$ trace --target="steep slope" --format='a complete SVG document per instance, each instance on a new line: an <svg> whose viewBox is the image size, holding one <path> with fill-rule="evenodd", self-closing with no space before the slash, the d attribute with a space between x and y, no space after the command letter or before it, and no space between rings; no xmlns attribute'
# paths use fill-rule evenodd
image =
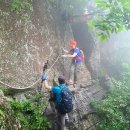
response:
<svg viewBox="0 0 130 130"><path fill-rule="evenodd" d="M3 13L0 20L0 25L2 29L0 32L0 49L1 49L0 53L1 57L0 58L1 62L0 66L1 70L0 73L1 77L0 78L3 82L15 87L26 87L31 85L40 78L41 73L43 64L47 60L49 60L49 65L50 67L61 53L61 47L66 45L73 37L70 26L66 22L62 21L62 19L61 15L56 12L48 3L49 2L45 1L40 0L38 1L34 1L33 4L33 13L30 20L25 24L22 21L14 12L10 12L8 9L8 4L4 1L1 6L1 10ZM48 75L49 79L51 79L56 75L62 74L64 73L67 77L68 76L69 68L69 60L66 61L61 58L59 58L57 62L50 71ZM91 74L87 73L85 80L88 79L90 80L90 75Z"/></svg>
<svg viewBox="0 0 130 130"><path fill-rule="evenodd" d="M70 59L64 59L59 56L62 54L62 47L69 49L68 46L69 41L73 38L73 34L70 25L64 21L62 19L61 13L59 13L55 10L49 5L48 1L44 0L34 0L33 3L33 13L30 20L26 24L21 21L14 12L9 12L7 3L3 3L0 8L3 13L0 17L0 28L3 28L0 31L0 56L1 54L0 61L1 59L0 68L0 80L9 85L15 87L20 88L24 88L29 86L40 80L43 64L49 59L49 64L47 77L50 82L53 78L57 79L59 74L64 74L68 78ZM81 116L86 115L90 112L89 104L92 99L97 98L101 98L104 94L101 87L97 87L91 83L91 74L84 64L82 67L81 79L79 84L83 84L85 88L81 89L80 93L75 96L77 101L74 101L75 105L75 109L72 113L72 122L78 122L79 115L77 112L79 109ZM86 119L80 124L84 129L88 129L93 127L93 122ZM88 126L86 122L90 122ZM39 87L39 84L34 87ZM48 100L48 93L46 97ZM85 122L86 126L84 128L84 124ZM94 130L96 127L94 124ZM77 105L79 108L77 109Z"/></svg>

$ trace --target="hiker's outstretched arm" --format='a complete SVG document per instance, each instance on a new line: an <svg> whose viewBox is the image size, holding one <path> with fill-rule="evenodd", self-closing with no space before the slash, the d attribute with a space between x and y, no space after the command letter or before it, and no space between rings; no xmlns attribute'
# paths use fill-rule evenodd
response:
<svg viewBox="0 0 130 130"><path fill-rule="evenodd" d="M41 80L42 78L42 89L44 84L44 87L50 91L51 90L51 86L49 86L47 80L45 72L43 72L42 75Z"/></svg>
<svg viewBox="0 0 130 130"><path fill-rule="evenodd" d="M72 58L77 56L77 53L72 54L74 55L69 54L66 56L71 57L72 57Z"/></svg>
<svg viewBox="0 0 130 130"><path fill-rule="evenodd" d="M44 87L50 91L52 87L48 85L48 83L46 79L44 82L43 80Z"/></svg>
<svg viewBox="0 0 130 130"><path fill-rule="evenodd" d="M77 53L72 54L74 55L69 54L65 55L62 55L62 57L68 57L72 58L77 56Z"/></svg>

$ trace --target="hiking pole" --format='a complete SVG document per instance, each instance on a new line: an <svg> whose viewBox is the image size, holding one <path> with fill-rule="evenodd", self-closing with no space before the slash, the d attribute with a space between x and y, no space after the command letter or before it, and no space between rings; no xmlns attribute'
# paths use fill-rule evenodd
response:
<svg viewBox="0 0 130 130"><path fill-rule="evenodd" d="M50 104L51 108L53 112L55 111L54 102L54 98L52 93L51 92L50 90L50 97L44 111L43 113L44 115L46 111L49 104ZM48 67L48 59L47 62L44 64L43 69L43 73L45 73L45 71ZM54 79L53 77L53 85L57 85ZM41 84L42 85L42 81ZM41 87L42 87L43 86L41 86Z"/></svg>
<svg viewBox="0 0 130 130"><path fill-rule="evenodd" d="M45 72L45 71L48 67L48 63L49 65L48 61L49 60L47 60L43 67L43 72Z"/></svg>
<svg viewBox="0 0 130 130"><path fill-rule="evenodd" d="M48 61L49 60L47 60L44 65L43 68L43 72L45 72L48 68L48 63L49 65ZM41 81L40 92L42 89L42 85L43 81Z"/></svg>

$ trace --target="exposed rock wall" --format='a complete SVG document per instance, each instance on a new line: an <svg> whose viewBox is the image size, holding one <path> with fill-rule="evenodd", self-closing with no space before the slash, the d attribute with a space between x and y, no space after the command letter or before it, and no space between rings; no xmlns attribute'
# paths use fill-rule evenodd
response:
<svg viewBox="0 0 130 130"><path fill-rule="evenodd" d="M59 55L61 55L61 47L63 46L69 49L68 46L68 42L73 38L73 34L71 30L71 26L67 23L63 21L60 12L58 15L57 11L52 8L49 4L47 0L34 0L33 3L34 10L31 19L26 26L17 18L16 19L15 14L8 12L6 5L2 5L5 7L0 8L4 13L5 16L0 16L0 28L3 28L0 31L0 61L1 59L0 68L0 80L13 86L18 87L25 87L35 82L41 75L43 63L49 60L49 67L55 63L53 67L47 76L50 81L55 75L56 77L60 74L64 74L68 77L70 61L69 59L65 59L59 58L57 62L55 62ZM84 53L85 51L86 57L86 63L88 67L91 72L93 77L97 75L99 56L97 47L96 47L91 35L89 34L88 27L83 23L82 30L82 35L86 35L87 39L83 39L82 44L78 44L84 46L80 48L85 48ZM79 109L81 110L80 113L82 116L90 112L89 104L92 98L97 98L94 93L98 93L100 91L96 89L95 90L95 86L91 86L88 88L83 89L76 97L78 101L74 104L78 103ZM84 64L82 67L81 83L87 84L91 80L91 76L88 70ZM96 127L92 128L93 126L92 121L87 125L90 119L87 119L81 123L83 128L88 130L90 126L92 130L97 128ZM75 108L72 114L72 120L76 122L78 121L78 117L76 107ZM86 33L83 32L83 28L87 28ZM79 42L78 36L74 38ZM99 97L103 95L99 93ZM77 34L80 38L81 35ZM84 41L86 42L88 43L84 44ZM98 55L98 57L94 56Z"/></svg>
<svg viewBox="0 0 130 130"><path fill-rule="evenodd" d="M0 53L1 57L0 58L1 62L0 67L0 75L1 75L0 79L6 83L9 83L10 85L24 87L29 85L36 81L40 76L41 74L43 64L48 58L49 62L50 66L51 66L61 52L61 49L60 49L62 41L60 34L60 30L56 29L58 25L55 25L55 20L52 15L52 11L49 7L46 1L36 1L32 4L34 4L34 9L33 14L31 19L26 26L12 13L7 11L8 6L7 8L6 3L1 9L1 11L6 15L2 15L0 19L0 27L2 28L0 32ZM62 63L62 59L59 59L58 63L56 64L49 75L51 79L54 75L54 71L58 73L62 73L61 70L63 70ZM14 15L13 17L11 16Z"/></svg>
<svg viewBox="0 0 130 130"><path fill-rule="evenodd" d="M32 16L30 20L27 24L24 24L19 17L18 19L14 13L8 11L8 6L5 4L2 5L1 10L2 11L4 15L1 15L0 22L0 26L2 29L0 32L0 50L1 48L0 55L1 55L0 60L1 60L0 69L1 80L5 82L16 87L18 86L20 87L24 87L29 85L33 83L39 78L40 78L41 73L43 64L47 60L49 60L49 66L51 66L57 58L59 54L61 56L62 46L67 46L69 41L74 38L69 24L62 20L61 14L52 8L46 0L45 1L39 0L35 0L37 1L33 1L33 12ZM55 74L58 75L64 73L68 78L70 60L65 60L61 58L60 57L57 63L56 63L52 69L49 74L49 79L53 78ZM85 80L84 78L84 83L86 79L90 80L91 79L90 75L87 70L86 70L84 74L87 74Z"/></svg>

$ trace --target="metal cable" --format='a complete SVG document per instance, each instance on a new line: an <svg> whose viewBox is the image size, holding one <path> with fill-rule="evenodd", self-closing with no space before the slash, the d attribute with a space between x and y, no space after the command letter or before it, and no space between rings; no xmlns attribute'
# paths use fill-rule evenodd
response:
<svg viewBox="0 0 130 130"><path fill-rule="evenodd" d="M10 85L5 83L1 81L0 80L0 84L1 84L9 88L22 90L26 89L30 89L34 87L36 84L40 82L41 78L39 78L36 82L29 86L24 88L18 88L11 86ZM48 74L59 59L61 57L59 56L61 55L59 55L56 60L55 60L53 64L47 71Z"/></svg>

